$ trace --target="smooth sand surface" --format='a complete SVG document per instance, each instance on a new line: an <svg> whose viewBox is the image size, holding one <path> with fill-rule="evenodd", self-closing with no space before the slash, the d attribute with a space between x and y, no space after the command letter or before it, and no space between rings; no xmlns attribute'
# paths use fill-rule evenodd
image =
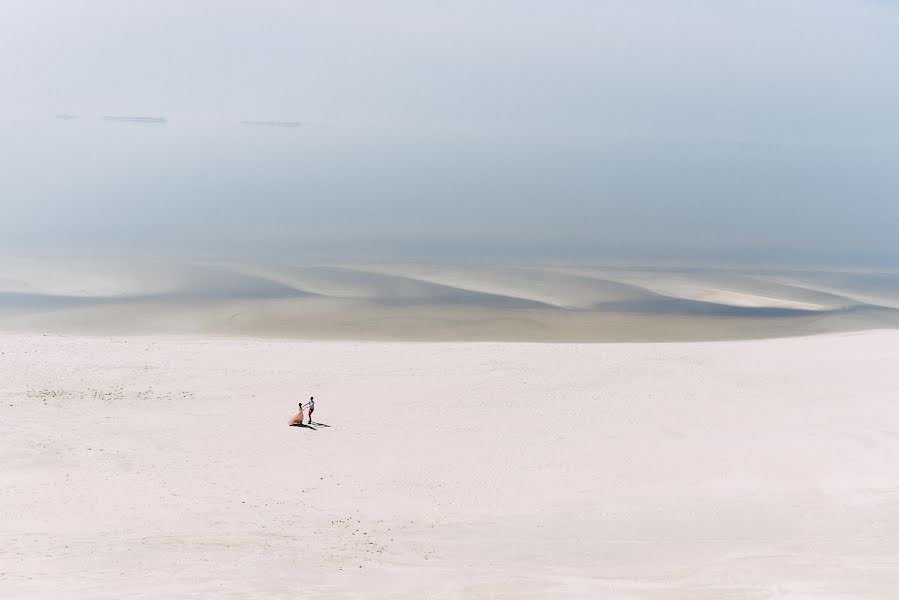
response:
<svg viewBox="0 0 899 600"><path fill-rule="evenodd" d="M106 337L10 334L0 335L0 457L0 598L590 598L668 600L800 600L895 599L899 583L899 331L871 331L805 338L697 343L630 344L417 343L272 341L246 338ZM318 429L287 427L298 402L315 394Z"/></svg>

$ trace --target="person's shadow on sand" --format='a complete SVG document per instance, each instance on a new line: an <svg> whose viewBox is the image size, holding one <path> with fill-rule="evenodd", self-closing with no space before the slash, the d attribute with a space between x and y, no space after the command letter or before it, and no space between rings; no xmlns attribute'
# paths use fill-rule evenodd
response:
<svg viewBox="0 0 899 600"><path fill-rule="evenodd" d="M318 427L330 427L330 425L324 423L316 422L311 422L308 424L313 425L314 425Z"/></svg>
<svg viewBox="0 0 899 600"><path fill-rule="evenodd" d="M314 427L308 424L294 423L293 423L289 425L292 427L305 428L306 428L314 430L318 430Z"/></svg>

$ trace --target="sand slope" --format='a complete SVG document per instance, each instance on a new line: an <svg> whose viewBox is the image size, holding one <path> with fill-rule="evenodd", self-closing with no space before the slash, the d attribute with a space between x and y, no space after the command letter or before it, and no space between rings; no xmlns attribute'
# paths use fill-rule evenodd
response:
<svg viewBox="0 0 899 600"><path fill-rule="evenodd" d="M652 344L363 343L156 337L103 338L9 334L0 337L0 415L6 427L0 439L0 598L588 598L694 600L895 598L899 577L899 416L896 402L899 331L875 331L808 338L710 343ZM299 399L316 393L318 420L331 425L313 430L285 426Z"/></svg>

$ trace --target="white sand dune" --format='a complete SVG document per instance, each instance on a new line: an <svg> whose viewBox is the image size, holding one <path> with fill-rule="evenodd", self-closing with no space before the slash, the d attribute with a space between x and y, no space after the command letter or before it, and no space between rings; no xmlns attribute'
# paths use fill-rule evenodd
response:
<svg viewBox="0 0 899 600"><path fill-rule="evenodd" d="M66 298L105 299L156 298L178 297L189 298L222 298L275 297L289 295L309 295L303 290L295 289L252 273L245 273L226 265L197 263L189 264L155 261L33 261L12 261L0 263L0 292L21 292Z"/></svg>
<svg viewBox="0 0 899 600"><path fill-rule="evenodd" d="M603 280L552 269L514 266L500 267L485 267L434 265L409 265L387 266L380 265L370 268L384 272L414 277L424 281L487 293L511 296L535 301L563 308L589 308L603 302L621 302L644 299L652 294L648 290L625 283L608 279Z"/></svg>
<svg viewBox="0 0 899 600"><path fill-rule="evenodd" d="M715 303L732 306L751 307L789 308L801 310L829 310L846 308L860 303L853 298L840 294L836 288L826 291L806 287L801 279L778 280L759 276L751 271L710 271L696 270L684 271L655 269L651 270L638 270L595 268L569 268L564 271L605 279L612 279L643 288L647 291L667 297Z"/></svg>
<svg viewBox="0 0 899 600"><path fill-rule="evenodd" d="M119 297L163 293L176 289L185 278L182 274L184 267L152 261L79 260L22 259L18 260L5 259L0 264L0 292L23 292L62 296L87 297Z"/></svg>
<svg viewBox="0 0 899 600"><path fill-rule="evenodd" d="M899 440L895 368L899 361L899 331L873 331L806 338L706 343L642 344L376 343L168 337L81 337L10 334L0 336L0 414L6 427L0 439L0 597L6 598L611 598L629 600L744 600L748 598L893 600L899 585ZM285 426L299 399L317 396L318 430Z"/></svg>
<svg viewBox="0 0 899 600"><path fill-rule="evenodd" d="M858 304L869 304L899 309L899 273L887 272L865 273L865 272L826 274L811 272L807 272L799 274L771 274L764 278L770 281L798 286L824 294L838 294Z"/></svg>
<svg viewBox="0 0 899 600"><path fill-rule="evenodd" d="M249 267L245 272L258 273L273 281L314 292L318 295L343 299L362 299L380 303L404 302L413 304L434 303L518 307L536 307L548 303L503 289L487 290L472 286L441 282L404 273L394 273L387 269L382 270L369 267L322 266L302 267L266 267Z"/></svg>

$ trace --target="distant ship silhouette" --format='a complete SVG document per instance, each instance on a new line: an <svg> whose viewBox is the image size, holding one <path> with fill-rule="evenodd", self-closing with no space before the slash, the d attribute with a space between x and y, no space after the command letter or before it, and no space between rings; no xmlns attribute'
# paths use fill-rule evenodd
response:
<svg viewBox="0 0 899 600"><path fill-rule="evenodd" d="M303 123L298 121L264 121L244 120L239 123L243 125L258 126L285 127L298 127L303 125Z"/></svg>
<svg viewBox="0 0 899 600"><path fill-rule="evenodd" d="M149 123L167 123L166 119L161 117L131 116L104 116L102 120L120 122Z"/></svg>

